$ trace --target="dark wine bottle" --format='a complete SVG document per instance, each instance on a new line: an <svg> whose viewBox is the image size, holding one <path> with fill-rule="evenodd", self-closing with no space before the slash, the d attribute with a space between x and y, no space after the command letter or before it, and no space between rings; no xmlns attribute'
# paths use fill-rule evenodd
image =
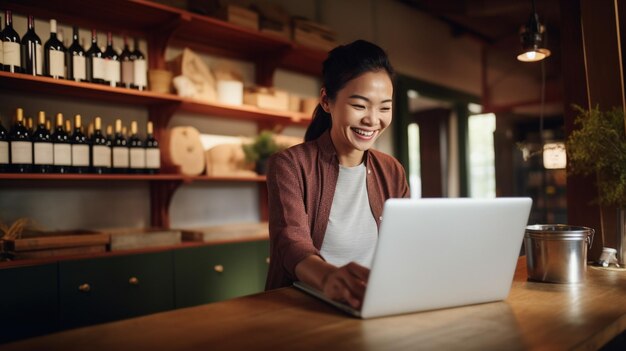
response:
<svg viewBox="0 0 626 351"><path fill-rule="evenodd" d="M34 133L33 123L33 119L30 117L29 116L26 120L26 125L28 133L32 136L33 131Z"/></svg>
<svg viewBox="0 0 626 351"><path fill-rule="evenodd" d="M127 139L123 133L122 122L120 119L117 119L115 123L115 134L112 145L112 173L127 173L129 166L129 151L127 143Z"/></svg>
<svg viewBox="0 0 626 351"><path fill-rule="evenodd" d="M32 136L33 146L33 165L32 169L34 173L52 173L54 161L53 156L53 144L51 139L49 130L46 127L46 121L45 112L40 111L38 115L38 124Z"/></svg>
<svg viewBox="0 0 626 351"><path fill-rule="evenodd" d="M27 31L21 40L21 57L22 69L24 73L34 75L43 75L43 53L42 42L35 30L35 22L33 16L28 16L28 29Z"/></svg>
<svg viewBox="0 0 626 351"><path fill-rule="evenodd" d="M2 124L0 119L0 173L9 172L9 135L7 131Z"/></svg>
<svg viewBox="0 0 626 351"><path fill-rule="evenodd" d="M17 32L13 29L12 20L12 12L9 10L5 10L5 28L1 31L0 40L2 41L3 59L3 64L2 68L4 71L18 73L23 72L21 64L21 50L20 46L21 42L20 37Z"/></svg>
<svg viewBox="0 0 626 351"><path fill-rule="evenodd" d="M106 80L106 75L105 62L103 54L98 46L97 41L97 34L95 28L92 32L92 45L86 53L87 63L87 78L90 82L100 84L109 84Z"/></svg>
<svg viewBox="0 0 626 351"><path fill-rule="evenodd" d="M61 173L63 174L70 173L72 164L71 153L71 146L68 134L64 128L63 121L63 116L61 113L57 113L56 118L55 129L52 135L53 146L54 150L54 164L53 171L56 173ZM67 124L69 124L69 120L66 120Z"/></svg>
<svg viewBox="0 0 626 351"><path fill-rule="evenodd" d="M87 81L87 68L86 55L84 50L80 42L79 34L79 30L77 26L73 26L73 39L72 43L67 52L67 65L68 79L76 81Z"/></svg>
<svg viewBox="0 0 626 351"><path fill-rule="evenodd" d="M96 117L94 121L94 130L91 136L91 150L92 168L92 172L98 174L103 174L110 173L111 165L111 148L107 143L106 136L102 132L101 126L102 126L100 117Z"/></svg>
<svg viewBox="0 0 626 351"><path fill-rule="evenodd" d="M134 59L133 63L134 83L134 88L140 90L146 90L147 86L147 63L145 57L139 48L139 42L138 38L134 38L134 49L133 53Z"/></svg>
<svg viewBox="0 0 626 351"><path fill-rule="evenodd" d="M74 131L70 138L72 149L72 171L75 173L88 173L90 164L89 153L89 143L82 131L82 125L81 116L77 114L74 121Z"/></svg>
<svg viewBox="0 0 626 351"><path fill-rule="evenodd" d="M24 123L23 110L19 107L16 111L16 120L10 131L9 138L10 139L11 171L15 173L30 173L32 169L32 158L33 154L31 137Z"/></svg>
<svg viewBox="0 0 626 351"><path fill-rule="evenodd" d="M50 19L50 37L44 46L44 58L45 56L44 65L44 75L59 79L60 78L65 78L65 54L66 50L62 42L57 37L57 23L55 19Z"/></svg>
<svg viewBox="0 0 626 351"><path fill-rule="evenodd" d="M120 63L120 58L118 53L113 47L112 33L108 31L107 36L107 46L103 55L105 62L106 79L109 83L109 85L114 87L120 85L121 72Z"/></svg>
<svg viewBox="0 0 626 351"><path fill-rule="evenodd" d="M134 84L134 62L135 56L130 50L128 44L128 37L124 35L124 46L120 56L121 66L121 83L123 87L127 88L131 88Z"/></svg>
<svg viewBox="0 0 626 351"><path fill-rule="evenodd" d="M130 163L130 172L138 174L145 173L146 165L146 150L144 147L143 139L139 138L137 125L137 121L131 121L131 135L129 139Z"/></svg>
<svg viewBox="0 0 626 351"><path fill-rule="evenodd" d="M150 174L154 174L159 173L160 169L160 150L158 141L154 138L153 123L148 121L147 126L147 136L145 141L146 155L146 173Z"/></svg>
<svg viewBox="0 0 626 351"><path fill-rule="evenodd" d="M113 130L111 125L108 125L106 129L106 142L109 147L112 147L114 135L113 137Z"/></svg>

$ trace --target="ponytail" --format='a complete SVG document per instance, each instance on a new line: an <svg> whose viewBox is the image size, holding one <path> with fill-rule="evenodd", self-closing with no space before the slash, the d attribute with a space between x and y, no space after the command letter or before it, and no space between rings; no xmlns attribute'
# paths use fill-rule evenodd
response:
<svg viewBox="0 0 626 351"><path fill-rule="evenodd" d="M305 136L305 142L311 141L316 139L320 137L323 133L330 129L332 125L331 115L325 111L319 103L314 111L313 115L313 119L309 125L306 131Z"/></svg>

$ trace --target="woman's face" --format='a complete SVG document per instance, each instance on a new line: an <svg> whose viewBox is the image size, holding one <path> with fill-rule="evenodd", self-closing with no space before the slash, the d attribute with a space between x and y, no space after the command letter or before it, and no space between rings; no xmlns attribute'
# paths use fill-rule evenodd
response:
<svg viewBox="0 0 626 351"><path fill-rule="evenodd" d="M367 72L348 82L338 93L334 101L329 100L322 88L322 106L326 112L331 113L332 119L331 137L338 154L347 154L357 151L362 152L372 147L375 141L391 122L392 118L392 106L393 86L390 77L384 70L372 72Z"/></svg>

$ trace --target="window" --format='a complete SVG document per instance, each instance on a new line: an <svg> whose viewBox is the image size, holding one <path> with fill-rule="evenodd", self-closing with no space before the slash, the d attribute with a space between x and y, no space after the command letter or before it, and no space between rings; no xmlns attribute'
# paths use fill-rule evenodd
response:
<svg viewBox="0 0 626 351"><path fill-rule="evenodd" d="M408 136L409 164L409 180L411 192L411 198L421 198L421 187L420 150L419 131L419 127L417 123L410 123L407 128Z"/></svg>
<svg viewBox="0 0 626 351"><path fill-rule="evenodd" d="M496 196L495 177L495 159L494 146L495 114L490 113L488 114L479 114L470 116L468 120L469 168L469 196L475 198L492 198Z"/></svg>

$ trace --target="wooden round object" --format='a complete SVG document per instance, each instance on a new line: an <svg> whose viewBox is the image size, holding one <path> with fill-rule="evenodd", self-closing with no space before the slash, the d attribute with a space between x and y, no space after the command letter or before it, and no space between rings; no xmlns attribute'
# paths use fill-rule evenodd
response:
<svg viewBox="0 0 626 351"><path fill-rule="evenodd" d="M167 153L166 157L169 163L179 167L181 173L187 175L198 175L202 174L205 168L205 157L199 131L195 128L186 126L170 128L167 134L165 149Z"/></svg>

